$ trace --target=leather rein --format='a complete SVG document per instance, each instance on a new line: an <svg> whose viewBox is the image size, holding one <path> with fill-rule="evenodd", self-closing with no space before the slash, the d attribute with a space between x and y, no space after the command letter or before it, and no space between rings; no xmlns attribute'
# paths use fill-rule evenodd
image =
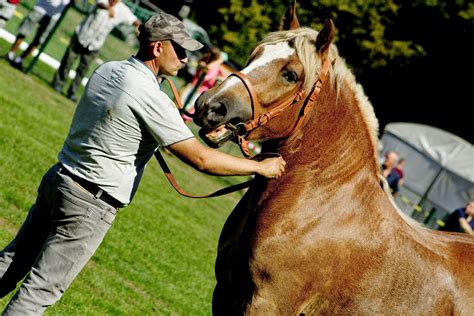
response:
<svg viewBox="0 0 474 316"><path fill-rule="evenodd" d="M228 76L234 76L241 80L249 94L253 114L253 118L245 123L241 123L236 126L229 124L225 124L229 129L233 129L242 152L247 159L251 156L248 147L248 143L247 139L252 131L267 124L268 122L281 114L292 106L297 106L302 104L298 117L298 119L293 128L290 135L300 128L303 123L305 115L310 111L314 104L317 96L320 92L322 85L327 79L331 63L327 58L323 65L321 73L307 97L303 99L304 93L304 89L300 86L296 92L289 97L275 105L271 105L272 110L257 116L256 108L261 106L254 88L247 76L239 71ZM190 194L180 187L159 150L155 150L155 156L169 182L178 193L189 198L205 198L216 197L244 189L249 187L254 180L253 179L239 184L229 186L206 195L198 195ZM182 101L173 83L169 78L161 77L168 82L170 86L175 99L175 103L179 111L190 117L195 116L184 110ZM266 153L250 158L260 160L265 158L279 156L278 154Z"/></svg>

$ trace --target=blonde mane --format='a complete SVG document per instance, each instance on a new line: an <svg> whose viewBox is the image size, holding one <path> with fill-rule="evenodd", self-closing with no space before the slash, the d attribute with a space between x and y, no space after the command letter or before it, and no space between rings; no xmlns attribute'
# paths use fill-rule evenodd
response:
<svg viewBox="0 0 474 316"><path fill-rule="evenodd" d="M291 42L299 58L303 65L305 73L305 81L303 85L305 90L309 92L319 76L322 65L317 53L315 45L316 39L318 32L308 27L301 27L294 30L273 32L268 34L257 46L263 45L274 44L280 42ZM338 94L341 87L346 83L352 88L359 103L361 112L367 124L369 134L374 150L374 160L378 162L378 123L372 105L365 94L361 85L357 83L355 77L347 66L345 60L339 56L338 50L336 46L331 44L329 53L329 57L333 62L330 77L330 83L336 90Z"/></svg>
<svg viewBox="0 0 474 316"><path fill-rule="evenodd" d="M387 183L378 165L378 150L379 146L378 131L378 121L375 115L373 107L365 93L362 86L356 81L355 77L347 65L344 59L339 55L337 47L333 44L330 45L329 58L333 61L330 73L330 83L336 90L338 96L341 87L346 83L354 92L355 96L358 101L359 107L367 126L367 132L371 140L374 156L374 161L377 165L378 174L377 174L383 189L394 207L397 211L408 224L413 227L424 228L420 224L402 212L395 203ZM316 51L315 43L318 32L310 28L302 27L294 30L269 33L258 45L274 44L279 42L290 41L292 42L298 56L303 65L305 73L305 81L303 84L305 91L310 91L314 83L319 76L322 66L321 62Z"/></svg>

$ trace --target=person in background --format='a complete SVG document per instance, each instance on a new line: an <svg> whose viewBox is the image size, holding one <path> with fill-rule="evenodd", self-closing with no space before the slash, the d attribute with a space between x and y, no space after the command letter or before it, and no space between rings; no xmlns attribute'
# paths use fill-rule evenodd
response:
<svg viewBox="0 0 474 316"><path fill-rule="evenodd" d="M403 186L404 182L404 170L406 163L406 159L402 158L401 157L398 161L397 165L393 168L393 172L396 172L398 176L399 180L398 183L398 187L399 187Z"/></svg>
<svg viewBox="0 0 474 316"><path fill-rule="evenodd" d="M193 51L200 49L203 45L192 38L185 30L183 23L171 15L161 12L154 15L139 27L139 48L137 54L126 60L107 62L97 68L92 75L77 106L68 135L58 156L58 161L46 172L38 189L38 195L15 239L0 252L0 298L16 289L17 283L22 281L18 290L4 310L3 315L42 315L47 307L57 302L96 251L115 219L118 210L130 204L135 195L148 162L160 147L166 147L183 162L206 174L223 175L258 175L270 178L278 178L284 171L286 162L280 157L256 161L235 157L202 145L184 122L173 102L161 89L156 75L176 76L179 70L187 61L186 50ZM158 199L160 188L156 188Z"/></svg>
<svg viewBox="0 0 474 316"><path fill-rule="evenodd" d="M18 30L18 34L7 55L7 57L15 68L21 69L23 61L40 45L43 44L49 33L56 23L64 9L69 4L70 0L38 0L33 8L22 22ZM16 57L16 52L26 37L30 35L35 27L38 27L34 38L28 47L20 56Z"/></svg>
<svg viewBox="0 0 474 316"><path fill-rule="evenodd" d="M439 230L454 232L462 232L467 233L472 235L474 228L474 199L471 199L466 205L465 207L462 207L455 210L449 215L446 221L446 225Z"/></svg>
<svg viewBox="0 0 474 316"><path fill-rule="evenodd" d="M15 11L18 4L19 4L20 0L0 0L0 29L3 29L5 25L12 16Z"/></svg>
<svg viewBox="0 0 474 316"><path fill-rule="evenodd" d="M131 25L138 27L139 23L138 19L124 3L119 0L98 0L90 13L75 30L75 32L63 57L59 68L56 74L52 85L56 92L61 93L64 85L74 61L78 58L80 59L79 64L76 70L76 75L68 90L67 95L73 102L77 101L76 93L91 64L96 58L108 35L112 29L120 24Z"/></svg>
<svg viewBox="0 0 474 316"><path fill-rule="evenodd" d="M386 179L392 193L392 195L396 195L399 190L399 175L394 169L397 164L399 158L398 154L394 151L388 151L384 156L384 160L382 166L382 173L385 178Z"/></svg>
<svg viewBox="0 0 474 316"><path fill-rule="evenodd" d="M212 47L204 54L199 63L197 71L189 83L181 90L181 98L187 112L194 113L194 102L201 94L214 86L223 73L221 69L221 66L225 61L221 52L217 47ZM189 122L193 119L183 114L182 116L185 122Z"/></svg>

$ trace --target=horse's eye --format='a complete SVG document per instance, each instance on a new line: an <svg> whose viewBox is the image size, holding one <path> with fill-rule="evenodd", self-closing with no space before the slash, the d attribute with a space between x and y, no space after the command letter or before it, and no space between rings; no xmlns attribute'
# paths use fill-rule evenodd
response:
<svg viewBox="0 0 474 316"><path fill-rule="evenodd" d="M298 75L293 71L287 71L285 72L284 72L283 76L287 81L292 82L296 82L298 79Z"/></svg>

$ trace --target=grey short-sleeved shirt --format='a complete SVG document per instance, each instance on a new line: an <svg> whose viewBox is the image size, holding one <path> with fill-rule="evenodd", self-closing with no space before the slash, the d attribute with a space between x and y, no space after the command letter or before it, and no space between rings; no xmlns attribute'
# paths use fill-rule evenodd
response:
<svg viewBox="0 0 474 316"><path fill-rule="evenodd" d="M67 137L58 158L68 171L97 185L106 192L124 204L129 204L139 184L146 164L153 155L158 146L167 146L194 137L192 133L183 121L171 99L162 91L154 74L146 65L132 56L129 60L108 62L99 67L93 74L78 105Z"/></svg>

